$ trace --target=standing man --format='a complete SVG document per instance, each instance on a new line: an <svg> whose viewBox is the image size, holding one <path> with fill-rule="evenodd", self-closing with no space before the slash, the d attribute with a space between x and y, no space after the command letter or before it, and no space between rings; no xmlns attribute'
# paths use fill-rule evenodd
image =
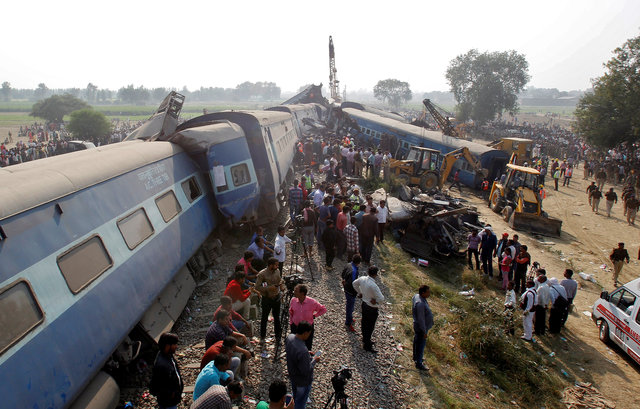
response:
<svg viewBox="0 0 640 409"><path fill-rule="evenodd" d="M414 333L413 350L413 358L416 368L420 370L429 370L423 363L423 355L428 332L433 327L433 315L428 304L427 299L430 295L430 287L426 285L421 285L417 294L414 295L412 301L412 309Z"/></svg>
<svg viewBox="0 0 640 409"><path fill-rule="evenodd" d="M568 308L567 296L565 288L559 284L558 280L554 277L549 280L549 291L551 306L549 317L549 332L553 334L559 333L562 326L562 320Z"/></svg>
<svg viewBox="0 0 640 409"><path fill-rule="evenodd" d="M515 259L516 264L514 282L515 280L515 287L514 285L515 292L522 293L525 289L526 274L531 261L531 257L527 250L529 248L525 245L520 246L520 251L517 255Z"/></svg>
<svg viewBox="0 0 640 409"><path fill-rule="evenodd" d="M355 300L357 296L357 291L353 288L353 283L359 276L359 267L361 260L360 254L353 254L352 261L342 270L342 283L345 294L346 302L346 314L345 325L348 331L355 332L353 325L353 315Z"/></svg>
<svg viewBox="0 0 640 409"><path fill-rule="evenodd" d="M534 287L535 285L532 279L526 282L527 290L522 294L521 299L521 306L523 309L523 327L524 333L521 339L530 342L533 340L532 332L533 330L533 319L535 308L536 291Z"/></svg>
<svg viewBox="0 0 640 409"><path fill-rule="evenodd" d="M305 342L310 335L312 330L311 325L305 321L301 321L297 326L295 334L289 334L286 339L285 344L287 367L292 387L295 404L295 409L305 409L311 389L315 364L319 361L320 357L316 355L312 358L306 346Z"/></svg>
<svg viewBox="0 0 640 409"><path fill-rule="evenodd" d="M285 226L279 226L277 230L278 232L275 242L274 249L274 256L278 262L278 268L281 274L283 269L284 262L286 258L286 244L293 242L289 237L285 236Z"/></svg>
<svg viewBox="0 0 640 409"><path fill-rule="evenodd" d="M618 248L614 249L613 250L609 257L613 264L614 270L613 276L614 286L618 288L618 278L621 271L623 267L625 260L628 265L630 259L629 255L627 251L624 247L624 242L618 243Z"/></svg>
<svg viewBox="0 0 640 409"><path fill-rule="evenodd" d="M350 224L344 229L344 233L346 241L347 262L351 262L353 255L359 251L359 234L358 230L356 226L357 218L351 215L350 220Z"/></svg>
<svg viewBox="0 0 640 409"><path fill-rule="evenodd" d="M326 223L326 227L321 237L321 241L319 241L323 244L325 251L325 262L327 270L333 270L332 263L335 257L336 251L336 247L338 239L337 236L338 234L334 226L334 220L328 219Z"/></svg>
<svg viewBox="0 0 640 409"><path fill-rule="evenodd" d="M482 238L478 235L478 231L474 229L468 236L468 251L467 249L468 257L468 264L470 269L473 269L472 255L475 257L476 269L480 271L480 267L479 254L478 249Z"/></svg>
<svg viewBox="0 0 640 409"><path fill-rule="evenodd" d="M363 347L366 352L378 353L373 347L371 338L379 313L379 306L384 301L384 297L374 279L378 276L378 268L372 265L368 270L368 276L361 277L352 282L353 287L362 299L362 325Z"/></svg>
<svg viewBox="0 0 640 409"><path fill-rule="evenodd" d="M588 197L589 205L592 205L592 198L591 194L593 191L593 190L597 189L596 183L592 181L590 185L587 187L586 192L586 193Z"/></svg>
<svg viewBox="0 0 640 409"><path fill-rule="evenodd" d="M607 217L610 217L611 211L614 204L615 203L617 203L617 195L614 191L614 188L610 188L610 189L605 195L606 201L606 205Z"/></svg>
<svg viewBox="0 0 640 409"><path fill-rule="evenodd" d="M480 251L482 266L485 275L489 274L489 277L493 277L493 266L492 259L495 255L497 243L497 237L492 231L491 226L486 226L483 232L482 239L481 237Z"/></svg>
<svg viewBox="0 0 640 409"><path fill-rule="evenodd" d="M161 335L158 342L159 351L157 355L154 363L150 385L150 393L156 397L160 409L175 409L182 399L183 383L178 366L174 358L174 354L177 348L179 337L175 334L166 332Z"/></svg>
<svg viewBox="0 0 640 409"><path fill-rule="evenodd" d="M388 216L391 212L388 207L386 207L386 200L380 200L379 204L376 209L376 212L378 223L377 243L383 243L384 239L384 228L385 228Z"/></svg>
<svg viewBox="0 0 640 409"><path fill-rule="evenodd" d="M317 215L310 202L306 200L303 212L303 220L302 235L305 247L307 245L307 253L310 258L311 256L314 242L314 238L317 232Z"/></svg>
<svg viewBox="0 0 640 409"><path fill-rule="evenodd" d="M305 340L305 344L310 352L312 347L314 332L314 319L326 313L326 307L311 297L307 297L308 287L304 284L298 284L294 289L294 296L291 300L289 311L289 319L292 333L296 333L297 327L299 323L304 321L309 323L312 327L310 336Z"/></svg>
<svg viewBox="0 0 640 409"><path fill-rule="evenodd" d="M547 278L545 274L538 277L539 284L536 291L534 326L536 336L537 335L544 335L546 330L546 311L550 300L549 287L546 282Z"/></svg>
<svg viewBox="0 0 640 409"><path fill-rule="evenodd" d="M364 262L368 264L370 263L374 241L378 228L378 224L377 211L376 207L371 207L369 213L363 216L363 220L359 230L360 231L361 245L360 253Z"/></svg>
<svg viewBox="0 0 640 409"><path fill-rule="evenodd" d="M285 287L278 269L278 260L274 258L270 258L267 267L258 274L255 287L261 295L261 323L260 332L261 344L265 341L269 313L271 312L274 320L274 328L276 343L279 343L281 335L280 308L281 306L281 291L285 291Z"/></svg>
<svg viewBox="0 0 640 409"><path fill-rule="evenodd" d="M294 221L301 208L302 203L303 199L303 194L302 190L299 186L299 182L296 178L293 183L293 187L289 188L289 205L290 217L292 221Z"/></svg>
<svg viewBox="0 0 640 409"><path fill-rule="evenodd" d="M454 175L454 180L449 189L450 190L452 190L455 185L458 189L461 194L462 192L462 188L460 182L460 169L457 169Z"/></svg>
<svg viewBox="0 0 640 409"><path fill-rule="evenodd" d="M640 202L635 196L636 195L631 194L625 202L626 214L628 225L635 225L635 220Z"/></svg>
<svg viewBox="0 0 640 409"><path fill-rule="evenodd" d="M577 293L578 283L572 279L573 270L567 268L564 273L565 279L560 282L560 283L565 289L567 295L567 299L568 305L564 315L561 323L563 327L568 317L568 315L573 304L573 301Z"/></svg>
<svg viewBox="0 0 640 409"><path fill-rule="evenodd" d="M592 205L592 211L596 212L594 213L599 215L598 210L599 204L601 197L602 199L602 194L600 190L596 188L591 191L590 196L591 201Z"/></svg>

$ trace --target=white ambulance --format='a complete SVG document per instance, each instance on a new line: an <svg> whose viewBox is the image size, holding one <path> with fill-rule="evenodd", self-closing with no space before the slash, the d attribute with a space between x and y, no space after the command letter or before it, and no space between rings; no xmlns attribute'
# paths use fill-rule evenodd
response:
<svg viewBox="0 0 640 409"><path fill-rule="evenodd" d="M599 299L594 303L592 317L594 321L599 327L599 338L604 342L611 340L617 344L635 361L640 365L640 277L616 289L609 294L607 291L603 291Z"/></svg>

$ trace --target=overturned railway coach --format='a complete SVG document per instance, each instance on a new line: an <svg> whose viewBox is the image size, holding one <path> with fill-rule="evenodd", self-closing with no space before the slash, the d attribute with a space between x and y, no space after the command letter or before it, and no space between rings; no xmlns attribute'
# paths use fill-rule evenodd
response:
<svg viewBox="0 0 640 409"><path fill-rule="evenodd" d="M492 180L499 176L509 158L506 152L469 141L447 136L437 131L431 131L424 128L401 122L369 112L353 108L343 108L343 113L358 125L362 142L377 145L382 141L392 139L396 148L392 154L397 158L405 157L412 146L424 147L441 151L444 154L465 147L479 160L483 169L487 169L489 179ZM482 175L474 171L470 164L464 159L458 159L454 165L454 169L460 169L460 179L463 184L476 189L482 181Z"/></svg>
<svg viewBox="0 0 640 409"><path fill-rule="evenodd" d="M301 136L291 113L274 111L228 111L199 116L187 122L151 141L159 129L154 122L124 142L0 169L0 347L0 373L8 374L0 384L3 408L56 408L77 407L114 408L119 399L119 388L104 366L132 338L157 339L162 332L169 330L182 311L196 284L186 265L217 226L229 222L266 222L276 217L281 205L278 199L292 173L294 146Z"/></svg>
<svg viewBox="0 0 640 409"><path fill-rule="evenodd" d="M102 400L117 403L118 393L114 381L104 373L96 376L114 351L139 322L151 337L156 337L178 317L196 284L183 266L217 225L218 216L208 183L194 162L179 146L167 142L147 143L134 140L4 168L0 173L0 322L0 372L5 374L0 386L3 407L20 408L60 408L69 406L81 393L92 379L101 379L95 388L103 391ZM163 291L172 295L158 300ZM144 315L153 310L153 317Z"/></svg>

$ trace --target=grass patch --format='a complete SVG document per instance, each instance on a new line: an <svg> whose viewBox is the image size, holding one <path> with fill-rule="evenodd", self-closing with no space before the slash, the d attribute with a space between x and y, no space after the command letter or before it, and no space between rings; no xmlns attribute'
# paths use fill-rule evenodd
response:
<svg viewBox="0 0 640 409"><path fill-rule="evenodd" d="M503 324L501 292L494 291L492 285L483 276L454 260L444 265L433 264L425 269L410 262L410 256L395 246L389 246L380 252L381 266L388 272L383 276L391 291L391 298L394 302L394 316L398 321L396 335L406 348L399 360L404 366L410 368L412 364L410 348L413 338L411 299L420 284L428 284L431 289L430 305L435 317L434 326L430 332L425 351L425 361L431 369L431 376L416 375L414 370L402 369L406 378L416 390L415 397L406 406L420 407L426 393L437 407L456 408L504 408L513 407L512 400L526 407L561 408L560 395L566 381L560 375L540 346L524 343L519 338L506 335ZM463 285L476 290L476 296L472 299L457 294ZM520 321L516 319L515 325L518 330Z"/></svg>

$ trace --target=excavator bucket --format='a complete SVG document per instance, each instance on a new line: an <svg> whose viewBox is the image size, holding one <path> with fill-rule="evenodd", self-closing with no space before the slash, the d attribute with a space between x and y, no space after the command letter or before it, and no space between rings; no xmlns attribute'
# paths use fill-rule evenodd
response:
<svg viewBox="0 0 640 409"><path fill-rule="evenodd" d="M517 212L513 212L509 221L509 225L516 230L524 230L543 235L560 237L561 232L562 220L556 218L540 216L533 214Z"/></svg>

